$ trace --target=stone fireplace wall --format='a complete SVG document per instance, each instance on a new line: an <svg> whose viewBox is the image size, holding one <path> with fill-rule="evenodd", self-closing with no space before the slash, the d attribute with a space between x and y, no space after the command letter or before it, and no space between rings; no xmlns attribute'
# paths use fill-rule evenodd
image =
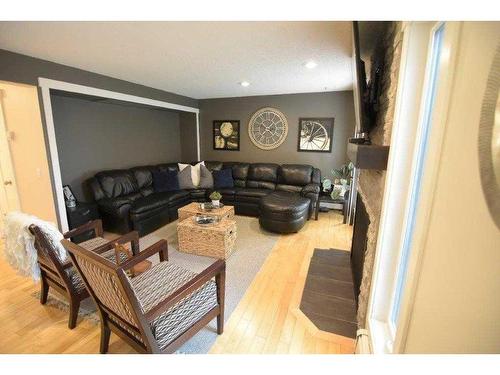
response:
<svg viewBox="0 0 500 375"><path fill-rule="evenodd" d="M401 55L402 39L402 22L391 22L387 28L385 34L374 51L374 55L383 56L384 65L378 115L376 120L376 124L370 133L372 143L378 145L389 145L391 136ZM364 202L370 221L367 236L367 245L364 262L363 274L358 301L358 325L364 329L366 322L366 315L375 255L385 178L386 172L378 170L361 170L359 178L358 191Z"/></svg>

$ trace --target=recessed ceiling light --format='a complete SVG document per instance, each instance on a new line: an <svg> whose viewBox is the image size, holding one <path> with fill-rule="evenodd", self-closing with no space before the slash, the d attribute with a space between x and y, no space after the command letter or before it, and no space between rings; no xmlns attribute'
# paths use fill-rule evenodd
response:
<svg viewBox="0 0 500 375"><path fill-rule="evenodd" d="M309 69L312 69L316 67L317 65L317 63L311 60L312 61L307 61L309 62L305 63L305 67Z"/></svg>
<svg viewBox="0 0 500 375"><path fill-rule="evenodd" d="M247 87L251 84L247 81L243 81L239 83L241 84L240 85L244 87Z"/></svg>

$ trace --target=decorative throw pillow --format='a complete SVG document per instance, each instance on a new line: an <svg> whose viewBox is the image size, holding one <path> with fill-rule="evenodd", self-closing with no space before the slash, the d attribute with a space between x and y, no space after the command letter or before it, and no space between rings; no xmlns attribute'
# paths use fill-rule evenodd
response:
<svg viewBox="0 0 500 375"><path fill-rule="evenodd" d="M176 171L162 170L164 171L155 171L152 173L153 181L153 187L155 192L163 192L179 190L178 172Z"/></svg>
<svg viewBox="0 0 500 375"><path fill-rule="evenodd" d="M195 187L198 187L200 184L200 169L201 165L205 165L203 160L193 166L189 164L178 163L179 169L181 171L188 166L191 166L191 175L192 181Z"/></svg>
<svg viewBox="0 0 500 375"><path fill-rule="evenodd" d="M185 168L189 166L190 166L190 164L178 163L179 171L181 171Z"/></svg>
<svg viewBox="0 0 500 375"><path fill-rule="evenodd" d="M214 185L214 180L212 174L205 165L201 165L200 168L200 183L199 187L201 188L208 189L213 189Z"/></svg>
<svg viewBox="0 0 500 375"><path fill-rule="evenodd" d="M232 174L232 170L231 168L227 168L218 171L214 170L212 173L214 182L214 189L229 188L234 187L234 180Z"/></svg>
<svg viewBox="0 0 500 375"><path fill-rule="evenodd" d="M191 173L192 166L188 165L181 170L178 175L178 181L180 190L181 189L195 189L196 187L193 183Z"/></svg>

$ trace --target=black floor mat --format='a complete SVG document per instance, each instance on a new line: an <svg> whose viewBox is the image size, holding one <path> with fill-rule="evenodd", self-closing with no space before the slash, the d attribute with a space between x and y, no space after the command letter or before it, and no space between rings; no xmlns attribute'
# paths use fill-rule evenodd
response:
<svg viewBox="0 0 500 375"><path fill-rule="evenodd" d="M329 250L315 249L311 260L301 301L300 309L319 329L325 331L348 337L355 338L357 329L356 312L356 306L350 262L350 252L333 249Z"/></svg>

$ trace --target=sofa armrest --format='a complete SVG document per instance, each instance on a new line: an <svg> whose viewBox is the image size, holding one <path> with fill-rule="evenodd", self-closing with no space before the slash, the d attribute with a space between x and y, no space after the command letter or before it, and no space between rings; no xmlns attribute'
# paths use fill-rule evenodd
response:
<svg viewBox="0 0 500 375"><path fill-rule="evenodd" d="M320 186L317 184L309 184L305 186L304 186L301 192L302 197L303 196L312 195L318 195L320 191Z"/></svg>
<svg viewBox="0 0 500 375"><path fill-rule="evenodd" d="M312 183L305 186L304 187L301 192L301 196L305 197L310 199L311 203L309 210L309 214L308 217L310 218L314 215L316 220L318 219L319 205L319 201L320 185L315 183Z"/></svg>
<svg viewBox="0 0 500 375"><path fill-rule="evenodd" d="M117 216L122 216L124 211L127 207L125 206L130 206L131 202L129 198L121 197L117 197L115 198L106 198L102 199L97 202L99 209L109 214Z"/></svg>
<svg viewBox="0 0 500 375"><path fill-rule="evenodd" d="M95 201L98 201L105 198L105 194L101 187L100 183L99 182L95 177L91 177L91 178L87 180L88 186L89 186L92 193Z"/></svg>

